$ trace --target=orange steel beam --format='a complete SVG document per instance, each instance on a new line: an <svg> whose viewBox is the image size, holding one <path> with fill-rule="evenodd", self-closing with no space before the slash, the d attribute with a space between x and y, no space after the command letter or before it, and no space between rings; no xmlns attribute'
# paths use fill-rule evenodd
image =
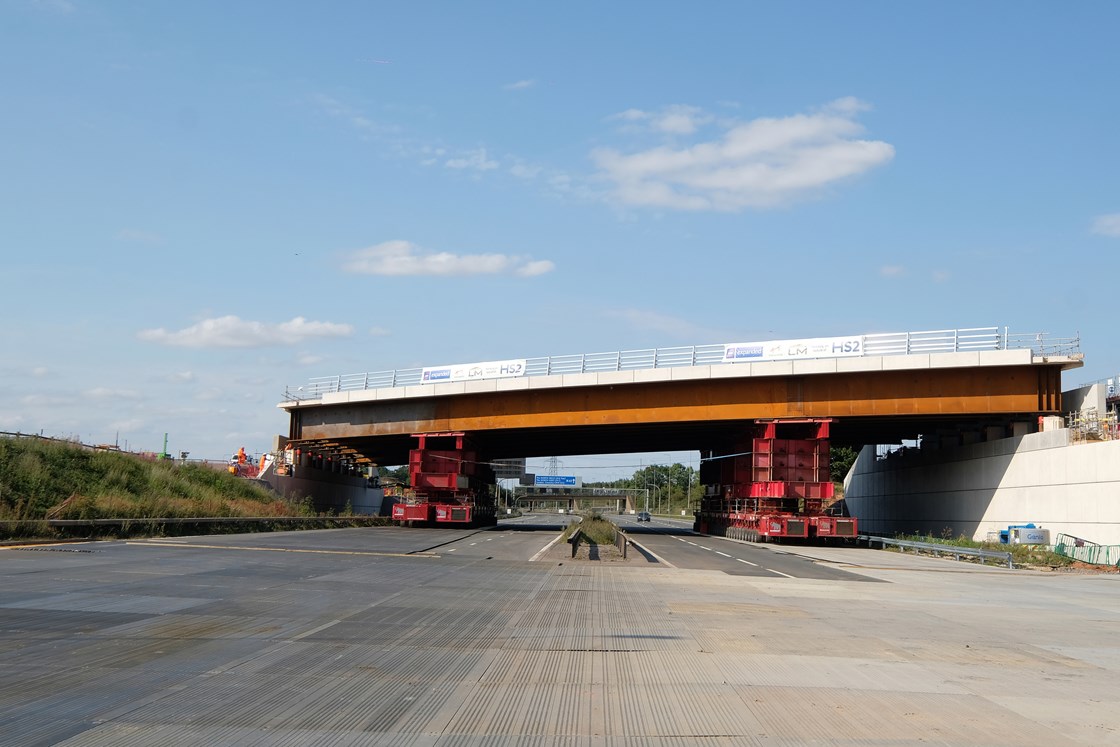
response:
<svg viewBox="0 0 1120 747"><path fill-rule="evenodd" d="M294 409L291 438L308 439L385 436L438 431L484 432L489 430L730 421L763 418L823 417L840 418L931 415L1046 414L1061 412L1060 367L1010 366L1004 367L924 369L794 376L683 380L635 384L517 390L426 398L371 401Z"/></svg>

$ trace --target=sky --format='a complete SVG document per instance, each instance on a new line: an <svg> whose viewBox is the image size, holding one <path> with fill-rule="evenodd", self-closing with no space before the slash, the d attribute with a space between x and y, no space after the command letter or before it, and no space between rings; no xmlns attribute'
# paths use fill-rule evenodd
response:
<svg viewBox="0 0 1120 747"><path fill-rule="evenodd" d="M564 2L190 2L71 0L0 0L0 327L0 429L161 451L222 460L241 447L259 455L287 430L283 393L316 377L457 363L685 345L979 327L1079 338L1086 365L1063 376L1066 388L1120 374L1114 269L1120 248L1120 2ZM606 476L607 465L583 471L587 480Z"/></svg>

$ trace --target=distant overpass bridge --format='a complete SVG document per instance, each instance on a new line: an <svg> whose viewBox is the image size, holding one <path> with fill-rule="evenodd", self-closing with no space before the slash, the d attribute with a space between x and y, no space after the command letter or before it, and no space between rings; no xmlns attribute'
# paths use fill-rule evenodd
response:
<svg viewBox="0 0 1120 747"><path fill-rule="evenodd" d="M1001 429L1007 434L1036 430L1038 416L1062 414L1061 372L1082 365L1078 338L1056 338L1046 334L1012 335L1005 329L994 327L625 351L538 358L324 377L287 390L282 407L291 417L287 438L290 446L359 464L405 465L416 433L469 432L482 459L609 453L698 450L726 454L756 419L832 418L833 445L891 444L915 438Z"/></svg>

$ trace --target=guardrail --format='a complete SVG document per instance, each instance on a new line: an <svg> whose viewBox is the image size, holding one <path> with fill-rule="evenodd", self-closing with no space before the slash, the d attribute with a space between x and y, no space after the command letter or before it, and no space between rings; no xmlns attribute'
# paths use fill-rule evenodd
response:
<svg viewBox="0 0 1120 747"><path fill-rule="evenodd" d="M65 528L72 527L137 527L154 526L224 524L288 524L292 525L307 524L362 524L379 523L385 521L386 517L372 516L271 517L189 517L131 518L69 519L46 519L6 520L0 521L0 530L25 527Z"/></svg>
<svg viewBox="0 0 1120 747"><path fill-rule="evenodd" d="M1007 563L1008 568L1013 569L1012 554L1008 552L956 546L897 539L875 535L859 535L856 541L867 541L870 548L873 542L880 542L885 550L887 544L897 546L904 550L907 548L914 549L916 554L920 551L930 552L938 556L942 554L953 555L958 562L962 556L978 557L982 559L990 559L999 560Z"/></svg>
<svg viewBox="0 0 1120 747"><path fill-rule="evenodd" d="M1047 333L1011 334L1005 326L874 334L863 335L862 356L897 355L1013 349L1030 349L1037 356L1073 355L1080 350L1080 338L1054 338ZM524 376L609 372L721 364L738 365L724 360L725 344L702 345L526 358ZM401 369L310 378L306 385L285 388L284 401L303 401L341 392L420 385L424 368Z"/></svg>
<svg viewBox="0 0 1120 747"><path fill-rule="evenodd" d="M578 551L579 542L582 537L582 530L577 527L568 540L568 541L571 546L571 558L575 558Z"/></svg>
<svg viewBox="0 0 1120 747"><path fill-rule="evenodd" d="M627 547L629 543L628 539L622 530L615 525L615 530L614 545L621 553L624 560L627 556ZM571 546L571 556L573 559L577 556L579 544L583 537L583 533L582 528L576 528L567 541Z"/></svg>
<svg viewBox="0 0 1120 747"><path fill-rule="evenodd" d="M615 525L615 547L621 552L623 560L627 558L627 550L629 543L629 539L621 528Z"/></svg>

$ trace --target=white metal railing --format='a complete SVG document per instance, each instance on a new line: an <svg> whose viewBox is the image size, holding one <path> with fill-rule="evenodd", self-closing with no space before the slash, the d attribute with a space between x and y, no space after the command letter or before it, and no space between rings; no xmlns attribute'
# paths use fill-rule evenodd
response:
<svg viewBox="0 0 1120 747"><path fill-rule="evenodd" d="M864 335L861 356L874 356L1014 349L1031 349L1035 355L1045 357L1078 354L1080 347L1079 336L1071 338L1055 338L1046 333L1011 335L1005 327L974 328L875 334ZM724 364L724 344L703 345L538 357L526 359L524 376L606 372ZM286 387L284 397L288 401L316 400L326 394L349 391L416 385L422 383L422 368L392 370L311 378L308 383L297 387Z"/></svg>

